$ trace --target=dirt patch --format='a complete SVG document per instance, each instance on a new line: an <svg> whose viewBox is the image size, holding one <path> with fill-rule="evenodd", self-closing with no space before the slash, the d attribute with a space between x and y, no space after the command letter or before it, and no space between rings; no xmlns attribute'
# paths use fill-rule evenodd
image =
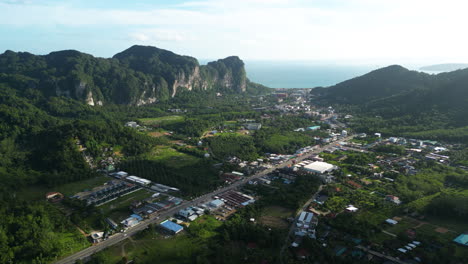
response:
<svg viewBox="0 0 468 264"><path fill-rule="evenodd" d="M436 232L444 234L448 232L449 232L449 230L445 228L441 227L437 227L435 230L435 232Z"/></svg>
<svg viewBox="0 0 468 264"><path fill-rule="evenodd" d="M400 222L402 219L403 218L395 216L394 218L393 216L393 220Z"/></svg>
<svg viewBox="0 0 468 264"><path fill-rule="evenodd" d="M279 206L269 206L264 209L261 218L260 216L260 221L261 223L271 227L282 229L287 229L289 225L287 218L292 216L293 212L292 210Z"/></svg>
<svg viewBox="0 0 468 264"><path fill-rule="evenodd" d="M149 132L148 134L153 137L159 137L167 135L165 134L167 133L159 132Z"/></svg>
<svg viewBox="0 0 468 264"><path fill-rule="evenodd" d="M287 229L288 227L288 222L285 220L284 219L272 216L263 216L260 218L260 222L265 225L267 226L276 228L281 229Z"/></svg>

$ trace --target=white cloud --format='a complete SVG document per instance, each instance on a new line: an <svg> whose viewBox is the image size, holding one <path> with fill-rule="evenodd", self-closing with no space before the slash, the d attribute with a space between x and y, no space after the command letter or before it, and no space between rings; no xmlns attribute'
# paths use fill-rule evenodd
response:
<svg viewBox="0 0 468 264"><path fill-rule="evenodd" d="M134 41L147 43L163 41L171 41L178 42L188 40L189 38L188 36L174 30L156 29L146 29L135 32L129 34L130 40Z"/></svg>
<svg viewBox="0 0 468 264"><path fill-rule="evenodd" d="M155 45L165 41L165 48L173 46L187 54L192 54L199 57L220 57L236 54L246 58L281 59L312 59L355 60L381 58L385 59L424 58L452 58L463 57L468 60L468 55L463 55L468 44L468 35L464 34L468 22L465 15L468 5L465 1L449 0L442 1L430 0L243 0L206 0L187 2L166 7L143 10L104 9L76 7L70 4L49 5L45 6L34 3L22 6L0 3L0 26L9 27L17 26L28 27L34 26L51 27L62 25L66 27L112 26L126 32L127 40Z"/></svg>

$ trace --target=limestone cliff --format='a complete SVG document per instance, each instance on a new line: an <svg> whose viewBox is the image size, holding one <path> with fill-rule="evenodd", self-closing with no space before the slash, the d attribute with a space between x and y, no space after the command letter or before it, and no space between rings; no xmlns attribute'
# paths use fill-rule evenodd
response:
<svg viewBox="0 0 468 264"><path fill-rule="evenodd" d="M7 51L0 55L0 74L2 78L29 79L32 84L46 96L64 96L79 100L90 105L96 106L110 104L144 105L166 100L177 95L181 88L191 91L212 89L227 92L246 92L247 81L244 64L238 57L232 56L202 65L193 57L178 55L169 51L148 46L133 46L109 59L99 58L73 50L67 50L55 52L42 56L35 55L28 53Z"/></svg>

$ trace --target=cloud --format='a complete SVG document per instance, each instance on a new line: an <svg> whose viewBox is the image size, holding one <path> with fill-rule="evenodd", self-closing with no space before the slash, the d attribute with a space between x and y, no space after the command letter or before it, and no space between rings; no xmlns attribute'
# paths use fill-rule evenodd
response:
<svg viewBox="0 0 468 264"><path fill-rule="evenodd" d="M141 30L137 32L133 32L129 34L129 37L132 41L148 43L152 42L167 41L172 42L172 41L176 42L185 41L189 39L189 37L185 35L184 34L173 30L159 29L144 29L146 30Z"/></svg>
<svg viewBox="0 0 468 264"><path fill-rule="evenodd" d="M131 4L125 9L102 8L58 2L53 5L41 5L37 2L8 0L0 2L0 27L49 28L64 27L71 32L84 28L89 29L107 27L119 32L126 41L153 44L164 42L166 47L181 50L187 54L212 58L235 54L247 58L282 59L331 59L335 60L352 59L356 60L383 57L391 59L419 57L453 57L464 54L464 48L468 43L468 36L463 33L467 24L465 13L468 8L468 2L452 0L441 1L429 0L312 0L211 0L189 1L177 4L154 5L144 9L133 9ZM27 5L10 4L28 2Z"/></svg>

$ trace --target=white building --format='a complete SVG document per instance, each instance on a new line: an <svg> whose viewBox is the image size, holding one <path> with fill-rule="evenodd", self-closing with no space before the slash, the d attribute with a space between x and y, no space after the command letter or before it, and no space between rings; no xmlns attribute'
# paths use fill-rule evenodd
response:
<svg viewBox="0 0 468 264"><path fill-rule="evenodd" d="M338 168L336 166L325 162L317 161L312 163L311 163L303 167L306 171L319 174L323 174L327 172L330 172Z"/></svg>

